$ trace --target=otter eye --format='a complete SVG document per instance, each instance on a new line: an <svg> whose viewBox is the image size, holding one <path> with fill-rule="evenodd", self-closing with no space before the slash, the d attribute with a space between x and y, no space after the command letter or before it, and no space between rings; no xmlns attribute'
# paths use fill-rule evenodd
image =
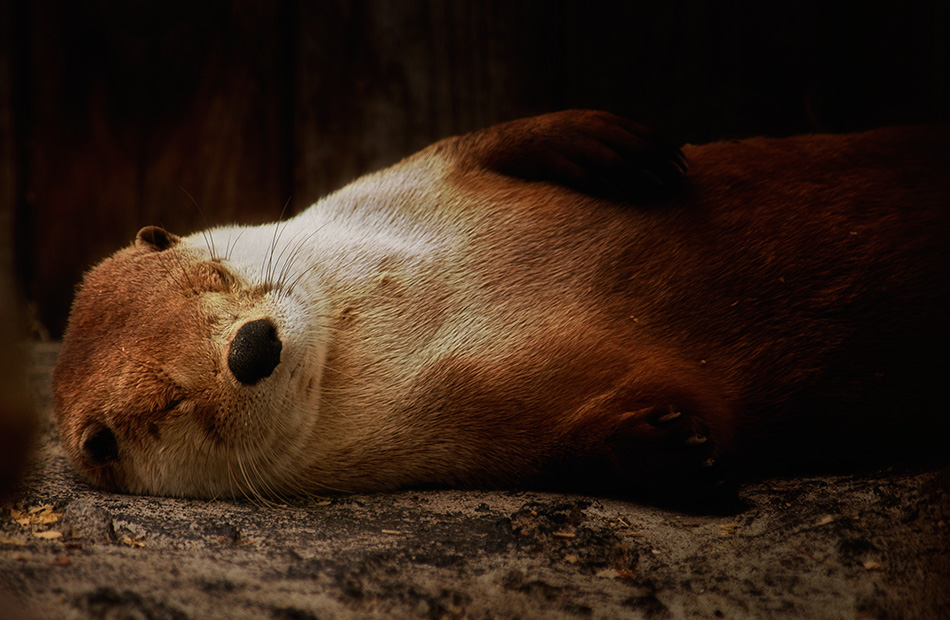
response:
<svg viewBox="0 0 950 620"><path fill-rule="evenodd" d="M84 431L81 443L82 457L89 463L95 465L105 465L119 459L117 440L113 432L107 426L100 424L93 424Z"/></svg>
<svg viewBox="0 0 950 620"><path fill-rule="evenodd" d="M234 279L230 272L222 265L215 263L208 263L203 270L203 272L207 278L209 290L218 291L225 291L231 289L234 283Z"/></svg>

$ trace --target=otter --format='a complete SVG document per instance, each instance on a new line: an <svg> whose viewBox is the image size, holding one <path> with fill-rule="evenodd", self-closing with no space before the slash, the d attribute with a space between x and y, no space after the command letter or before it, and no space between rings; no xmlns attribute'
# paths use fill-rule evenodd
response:
<svg viewBox="0 0 950 620"><path fill-rule="evenodd" d="M518 120L439 142L387 169L358 179L288 220L256 227L224 226L182 237L152 225L85 275L76 295L54 375L55 408L64 449L79 471L97 485L130 493L199 497L272 497L436 485L493 487L563 480L634 497L716 498L745 476L777 467L851 462L915 451L947 428L940 385L947 374L947 264L950 133L946 128L891 128L855 134L748 139L677 148L642 126L604 112L575 110Z"/></svg>

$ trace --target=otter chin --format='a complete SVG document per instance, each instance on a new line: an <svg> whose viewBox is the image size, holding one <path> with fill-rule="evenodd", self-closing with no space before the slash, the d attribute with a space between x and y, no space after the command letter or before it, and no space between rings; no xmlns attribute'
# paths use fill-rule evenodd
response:
<svg viewBox="0 0 950 620"><path fill-rule="evenodd" d="M258 227L224 226L181 237L154 226L144 227L133 243L89 270L78 289L54 375L55 406L62 442L77 470L97 485L123 492L192 497L283 497L312 493L373 491L423 485L480 486L563 483L596 492L705 501L731 494L736 479L781 468L891 460L927 447L948 425L938 406L947 347L950 132L945 128L897 128L850 134L736 141L677 148L642 126L603 112L569 111L515 121L441 141L383 171L358 179L289 220Z"/></svg>

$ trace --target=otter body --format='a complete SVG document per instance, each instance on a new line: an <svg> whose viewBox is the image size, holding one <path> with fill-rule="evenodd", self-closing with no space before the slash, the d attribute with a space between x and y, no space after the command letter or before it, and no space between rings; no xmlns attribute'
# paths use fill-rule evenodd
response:
<svg viewBox="0 0 950 620"><path fill-rule="evenodd" d="M131 492L204 497L377 490L424 484L501 486L572 472L615 490L715 495L731 469L898 450L902 429L915 443L927 428L945 428L936 389L946 372L947 253L950 132L931 129L880 130L856 135L765 139L687 147L688 174L682 156L640 127L602 113L574 111L527 119L440 142L384 171L359 179L289 220L265 226L217 228L182 238L153 227L87 274L76 298L53 383L65 449L81 471L98 484Z"/></svg>

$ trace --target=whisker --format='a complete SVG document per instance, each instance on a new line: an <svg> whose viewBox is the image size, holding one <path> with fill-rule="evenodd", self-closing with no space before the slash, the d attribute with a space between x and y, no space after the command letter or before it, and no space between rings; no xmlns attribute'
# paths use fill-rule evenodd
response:
<svg viewBox="0 0 950 620"><path fill-rule="evenodd" d="M283 259L283 266L281 270L281 275L278 279L278 283L282 280L285 274L293 263L303 250L304 246L318 231L310 231L303 239L297 240L297 235L302 234L298 232L291 241L292 243L285 245L277 259L279 265ZM285 260L285 253L290 249L290 253Z"/></svg>
<svg viewBox="0 0 950 620"><path fill-rule="evenodd" d="M283 231L281 224L285 224L284 216L290 202L289 196L278 219L274 225L274 231L266 261L266 271L262 262L261 276L264 281L268 282L272 280L272 269L274 254L279 238Z"/></svg>
<svg viewBox="0 0 950 620"><path fill-rule="evenodd" d="M260 503L260 496L253 484L248 476L243 459L238 455L237 460L238 468L241 475L240 479L238 481L243 490L243 495L256 506L261 507L265 507L267 506Z"/></svg>
<svg viewBox="0 0 950 620"><path fill-rule="evenodd" d="M293 248L286 260L284 260L279 276L277 279L277 285L279 289L283 288L287 280L293 272L292 267L296 263L298 258L303 252L307 243L318 231L312 231L292 247ZM315 267L311 267L307 269L312 269Z"/></svg>
<svg viewBox="0 0 950 620"><path fill-rule="evenodd" d="M184 283L172 269L166 264L166 260L159 260L159 265L165 273L168 278L172 280L177 287L182 290L186 290ZM181 267L180 263L178 267Z"/></svg>
<svg viewBox="0 0 950 620"><path fill-rule="evenodd" d="M210 227L205 214L196 200L183 186L179 186L179 188L189 199L199 213L203 221L204 227L201 233L204 238L206 247L210 252L212 259L215 259L217 255L214 246L213 236L207 231Z"/></svg>
<svg viewBox="0 0 950 620"><path fill-rule="evenodd" d="M285 287L288 295L293 293L296 287L302 280L318 267L316 265L312 265L306 269L296 276L292 282L287 286Z"/></svg>
<svg viewBox="0 0 950 620"><path fill-rule="evenodd" d="M234 237L233 245L230 245L226 252L225 260L230 261L232 253L236 248L238 243L244 234L247 229L242 227L239 233L235 239ZM229 241L230 243L230 236Z"/></svg>
<svg viewBox="0 0 950 620"><path fill-rule="evenodd" d="M176 262L178 268L188 285L189 289L193 292L197 291L198 289L184 265L180 253L173 250L164 252L166 255L170 253ZM176 280L176 284L180 284Z"/></svg>

